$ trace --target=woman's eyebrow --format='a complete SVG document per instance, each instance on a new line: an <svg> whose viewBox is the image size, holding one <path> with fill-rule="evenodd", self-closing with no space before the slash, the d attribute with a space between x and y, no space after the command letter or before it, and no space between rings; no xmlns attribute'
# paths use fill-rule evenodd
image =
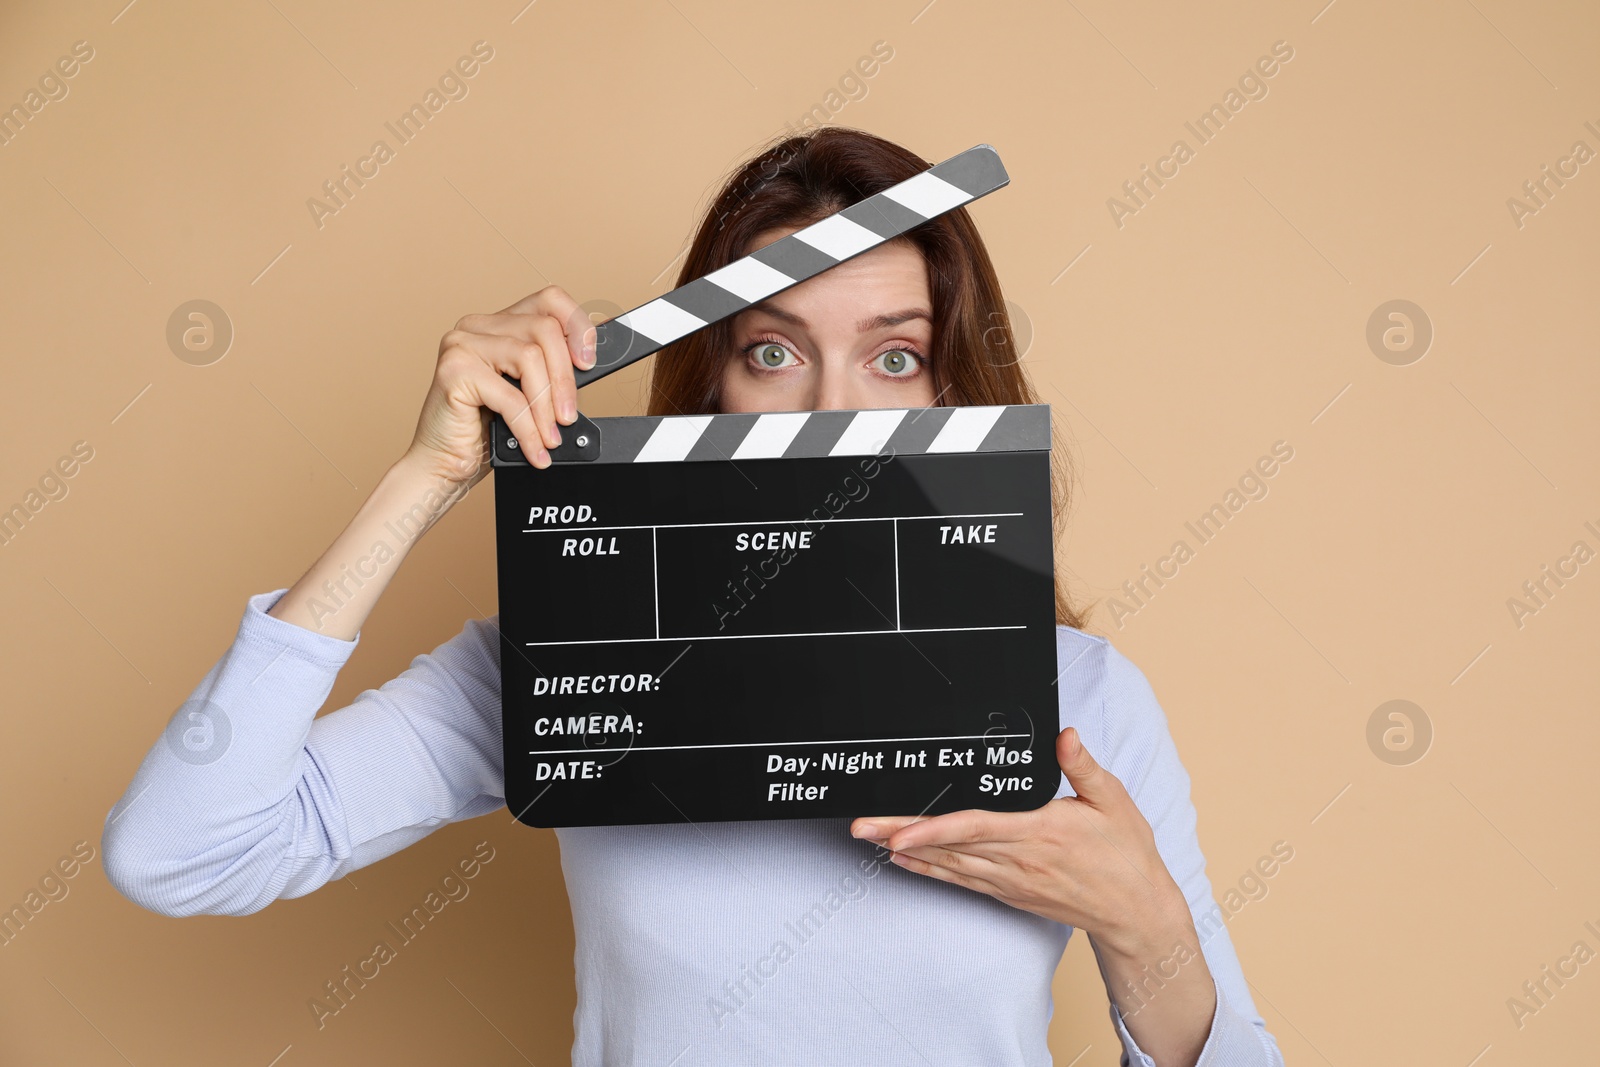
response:
<svg viewBox="0 0 1600 1067"><path fill-rule="evenodd" d="M860 321L857 327L859 332L865 333L876 329L893 327L914 319L920 318L931 323L931 314L928 310L917 307L913 307L890 313L882 314Z"/></svg>
<svg viewBox="0 0 1600 1067"><path fill-rule="evenodd" d="M810 326L808 322L802 317L779 308L764 300L753 305L748 309L766 314L802 328Z"/></svg>
<svg viewBox="0 0 1600 1067"><path fill-rule="evenodd" d="M866 333L872 330L892 327L914 319L923 319L931 323L931 314L926 308L914 307L882 314L861 320L857 325L858 332ZM765 301L752 305L751 310L763 312L788 323L804 328L809 327L809 323L802 317L777 307Z"/></svg>

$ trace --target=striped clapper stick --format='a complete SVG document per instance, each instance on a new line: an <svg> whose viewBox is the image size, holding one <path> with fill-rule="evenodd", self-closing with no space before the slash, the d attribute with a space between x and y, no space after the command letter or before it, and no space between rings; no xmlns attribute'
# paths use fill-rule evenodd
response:
<svg viewBox="0 0 1600 1067"><path fill-rule="evenodd" d="M527 825L544 827L925 814L972 808L1025 811L1064 792L1053 752L1059 725L1047 405L1005 405L598 418L567 429L548 469L532 468L501 427L494 452L505 787L508 809ZM972 198L978 173L1004 174L991 148L980 146L836 215L837 220L899 189L926 217ZM681 335L647 324L646 306L615 320L654 349ZM781 288L826 268L796 260ZM738 310L701 306L694 329ZM932 175L953 193L926 186L921 200L903 192ZM697 282L661 297L684 313L681 299ZM864 250L841 242L827 265ZM873 243L892 236L883 222Z"/></svg>
<svg viewBox="0 0 1600 1067"><path fill-rule="evenodd" d="M1010 179L993 147L979 144L903 182L865 199L597 327L595 367L575 372L579 387L651 354L664 346L902 234L921 223L1005 186Z"/></svg>
<svg viewBox="0 0 1600 1067"><path fill-rule="evenodd" d="M596 326L596 365L574 373L579 388L651 354L668 344L727 317L895 237L936 216L966 204L1008 184L1009 178L994 148L980 144L708 274ZM492 464L521 463L502 418L494 416Z"/></svg>

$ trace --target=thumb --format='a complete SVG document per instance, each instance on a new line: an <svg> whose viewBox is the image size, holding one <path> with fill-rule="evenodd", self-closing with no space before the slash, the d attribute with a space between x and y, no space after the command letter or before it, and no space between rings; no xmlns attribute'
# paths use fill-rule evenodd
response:
<svg viewBox="0 0 1600 1067"><path fill-rule="evenodd" d="M1056 750L1059 765L1078 797L1093 804L1105 799L1109 793L1111 776L1092 757L1082 743L1080 735L1075 727L1067 727L1057 737Z"/></svg>

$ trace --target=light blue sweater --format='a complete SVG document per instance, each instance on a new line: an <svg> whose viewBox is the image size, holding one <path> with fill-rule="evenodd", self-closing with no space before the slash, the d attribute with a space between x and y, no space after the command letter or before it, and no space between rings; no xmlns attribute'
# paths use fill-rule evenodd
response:
<svg viewBox="0 0 1600 1067"><path fill-rule="evenodd" d="M1073 928L880 860L882 849L849 836L847 818L557 829L576 942L575 1065L832 1064L1047 1065L1052 979ZM107 878L128 899L163 915L252 914L280 898L295 898L404 848L444 824L504 810L497 617L475 621L390 681L322 717L315 716L360 638L341 640L265 615L285 590L250 596L234 642L190 696L223 709L197 747L174 742L190 724L176 721L152 746L122 798L108 814L102 847ZM1140 671L1101 637L1058 626L1060 726L1076 725L1091 755L1122 781L1153 828L1159 852L1190 903L1217 991L1217 1009L1200 1063L1206 1067L1264 1067L1283 1063L1276 1043L1257 1013L1205 872L1187 778L1153 691ZM1110 1006L1126 1064L1151 1065ZM1057 796L1073 795L1063 775Z"/></svg>

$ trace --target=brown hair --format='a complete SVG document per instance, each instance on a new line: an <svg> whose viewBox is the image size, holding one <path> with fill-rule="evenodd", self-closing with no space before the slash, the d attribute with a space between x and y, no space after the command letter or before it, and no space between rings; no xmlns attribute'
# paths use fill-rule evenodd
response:
<svg viewBox="0 0 1600 1067"><path fill-rule="evenodd" d="M770 144L734 171L705 212L678 277L680 287L755 250L754 239L770 229L803 227L928 169L932 164L897 144L858 129L826 126ZM914 243L928 266L934 330L930 365L937 405L1039 404L1040 400L1020 363L1005 300L984 243L966 208L957 208L923 223L894 240ZM650 415L718 413L722 374L732 343L731 317L666 346L652 361ZM1059 545L1071 498L1072 464L1053 419L1052 482L1054 527ZM1059 560L1056 569L1056 622L1082 629L1085 619L1069 600Z"/></svg>

